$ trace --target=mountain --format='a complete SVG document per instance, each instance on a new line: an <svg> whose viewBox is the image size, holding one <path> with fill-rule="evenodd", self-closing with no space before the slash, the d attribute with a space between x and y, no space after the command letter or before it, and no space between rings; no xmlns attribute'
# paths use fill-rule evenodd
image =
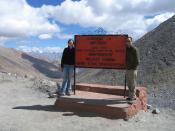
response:
<svg viewBox="0 0 175 131"><path fill-rule="evenodd" d="M60 62L62 55L62 53L58 53L52 52L54 53L45 52L41 53L37 52L29 52L28 54L37 58L46 60L51 62L55 62L56 61Z"/></svg>
<svg viewBox="0 0 175 131"><path fill-rule="evenodd" d="M58 71L58 66L57 66L53 64L48 61L37 58L23 52L15 50L15 49L6 48L4 47L0 47L0 72L4 72L11 73L24 76L26 75L29 76L41 77L54 78L60 78L62 77L62 73Z"/></svg>
<svg viewBox="0 0 175 131"><path fill-rule="evenodd" d="M139 70L140 72L140 78L145 79L143 80L142 80L145 84L149 82L150 83L164 83L175 82L175 34L175 16L173 16L173 17L162 23L156 28L145 35L142 38L135 42L135 43L138 48L140 52L140 57L141 61Z"/></svg>
<svg viewBox="0 0 175 131"><path fill-rule="evenodd" d="M163 83L161 84L175 83L175 30L175 16L173 16L173 17L162 23L156 28L146 34L134 43L138 48L139 49L140 59L141 61L138 70L138 84L144 85L153 84L158 84ZM124 71L115 70L99 69L84 69L84 71L81 71L78 76L77 81L82 82L95 83L112 84L123 84L124 82Z"/></svg>

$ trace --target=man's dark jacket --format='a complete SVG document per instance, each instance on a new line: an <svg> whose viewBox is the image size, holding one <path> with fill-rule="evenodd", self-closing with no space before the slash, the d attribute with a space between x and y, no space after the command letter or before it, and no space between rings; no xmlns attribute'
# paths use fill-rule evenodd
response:
<svg viewBox="0 0 175 131"><path fill-rule="evenodd" d="M139 63L139 56L137 48L133 45L131 45L131 46L126 48L126 66L127 70L136 70Z"/></svg>
<svg viewBox="0 0 175 131"><path fill-rule="evenodd" d="M75 47L71 48L68 47L64 49L61 61L61 68L62 66L62 69L64 64L69 65L74 65L75 55L75 48L73 48Z"/></svg>

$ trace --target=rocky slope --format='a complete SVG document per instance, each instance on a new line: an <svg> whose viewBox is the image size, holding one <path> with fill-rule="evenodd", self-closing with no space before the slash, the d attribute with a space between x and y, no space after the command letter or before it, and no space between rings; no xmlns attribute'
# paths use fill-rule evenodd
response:
<svg viewBox="0 0 175 131"><path fill-rule="evenodd" d="M140 78L143 78L142 83L166 83L175 82L175 51L174 53L175 47L175 16L173 16L173 17L169 19L161 24L155 29L143 36L142 38L135 42L136 46L139 48L140 52L140 57L141 61L139 70L140 72Z"/></svg>
<svg viewBox="0 0 175 131"><path fill-rule="evenodd" d="M57 66L53 64L48 62L48 61L36 58L25 53L18 51L14 49L4 48L6 47L0 47L0 72L3 72L15 74L25 76L43 77L52 78L61 78L62 74L62 73L58 71L58 66Z"/></svg>

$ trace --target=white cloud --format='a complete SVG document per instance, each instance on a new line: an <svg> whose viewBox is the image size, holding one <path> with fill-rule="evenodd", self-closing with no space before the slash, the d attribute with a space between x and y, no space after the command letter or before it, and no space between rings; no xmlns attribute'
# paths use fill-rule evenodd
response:
<svg viewBox="0 0 175 131"><path fill-rule="evenodd" d="M91 7L87 5L87 1L83 0L79 1L75 1L67 0L63 2L62 1L61 5L55 6L43 6L42 9L43 12L48 13L54 18L59 21L66 24L79 24L84 27L87 27L92 25L97 24L102 21L105 20L106 16L105 14L101 16L98 16L94 14Z"/></svg>
<svg viewBox="0 0 175 131"><path fill-rule="evenodd" d="M28 5L26 1L24 0L12 0L14 1L8 0L0 0L0 15L1 13L0 22L1 20L0 29L0 36L3 37L13 38L20 37L26 37L35 36L43 34L50 34L61 31L60 30L58 26L58 25L53 22L49 22L46 16L47 15L45 15L41 13L39 8L34 8Z"/></svg>
<svg viewBox="0 0 175 131"><path fill-rule="evenodd" d="M0 29L0 37L13 38L20 37L25 37L36 36L41 39L47 39L55 37L62 39L72 38L72 34L66 34L66 32L62 32L58 25L53 21L57 21L66 24L78 24L83 27L102 27L109 32L115 32L126 33L133 36L137 38L141 36L148 31L154 28L162 22L169 18L175 14L175 10L174 6L175 4L175 0L83 0L77 1L67 0L63 1L60 5L54 6L45 5L40 8L34 8L27 4L26 0L0 0L0 15L1 13L0 22L1 20ZM156 16L148 19L145 19L145 16ZM47 19L53 20L51 21Z"/></svg>
<svg viewBox="0 0 175 131"><path fill-rule="evenodd" d="M16 49L27 53L33 52L38 53L62 53L63 51L63 49L62 48L57 46L55 47L34 47L24 46L20 46Z"/></svg>
<svg viewBox="0 0 175 131"><path fill-rule="evenodd" d="M147 19L146 22L147 26L148 25L147 27L148 31L149 31L160 24L161 23L163 22L174 15L174 13L164 13L159 15L158 15L151 19Z"/></svg>
<svg viewBox="0 0 175 131"><path fill-rule="evenodd" d="M148 31L154 28L159 24L173 15L175 11L175 9L173 5L175 5L175 1L173 0L121 0L85 0L77 1L65 0L65 1L60 4L62 5L52 6L43 6L41 10L46 13L48 13L50 17L54 18L56 20L65 24L78 24L82 26L83 27L102 27L109 32L119 32L126 33L133 36L137 38L141 36ZM144 18L146 17L144 16L151 16L156 16L148 20ZM155 17L158 15L160 17ZM168 16L169 17L164 17L164 16Z"/></svg>
<svg viewBox="0 0 175 131"><path fill-rule="evenodd" d="M48 39L52 38L52 35L48 34L43 34L39 35L39 38L42 39Z"/></svg>

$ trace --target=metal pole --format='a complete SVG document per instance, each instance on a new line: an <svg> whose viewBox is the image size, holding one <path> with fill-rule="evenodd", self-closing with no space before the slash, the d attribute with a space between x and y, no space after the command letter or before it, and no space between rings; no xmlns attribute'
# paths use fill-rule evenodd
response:
<svg viewBox="0 0 175 131"><path fill-rule="evenodd" d="M75 50L74 55L74 96L76 92L76 34L74 37L74 46Z"/></svg>
<svg viewBox="0 0 175 131"><path fill-rule="evenodd" d="M124 95L124 99L126 96L126 71L125 73L125 78L124 83L125 81L124 85L125 83Z"/></svg>
<svg viewBox="0 0 175 131"><path fill-rule="evenodd" d="M126 66L126 59L127 53L126 48L127 48L125 44L125 76L124 80L125 78L124 82L125 86L124 93L124 99L126 96L126 81L127 83L126 76L126 69L127 71ZM128 34L127 37L128 39ZM125 40L126 40L126 39L125 38Z"/></svg>
<svg viewBox="0 0 175 131"><path fill-rule="evenodd" d="M123 95L125 99L126 96L126 72L125 75L125 87Z"/></svg>
<svg viewBox="0 0 175 131"><path fill-rule="evenodd" d="M74 65L74 94L75 96L76 84L76 69Z"/></svg>

